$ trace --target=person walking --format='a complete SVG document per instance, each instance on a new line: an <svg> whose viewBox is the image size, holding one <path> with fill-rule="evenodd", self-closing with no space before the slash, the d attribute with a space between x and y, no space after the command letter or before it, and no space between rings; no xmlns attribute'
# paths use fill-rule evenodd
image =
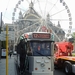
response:
<svg viewBox="0 0 75 75"><path fill-rule="evenodd" d="M9 55L11 59L12 52L10 50Z"/></svg>
<svg viewBox="0 0 75 75"><path fill-rule="evenodd" d="M26 55L26 51L25 44L26 46L25 41L24 39L21 39L19 44L17 46L17 50L20 55L20 73L21 75L24 74L25 68L25 63Z"/></svg>

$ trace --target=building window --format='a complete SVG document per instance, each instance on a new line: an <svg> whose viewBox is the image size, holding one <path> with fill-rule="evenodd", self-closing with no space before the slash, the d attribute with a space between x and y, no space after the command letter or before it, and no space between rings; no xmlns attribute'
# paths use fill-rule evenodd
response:
<svg viewBox="0 0 75 75"><path fill-rule="evenodd" d="M63 33L64 34L65 34L64 30Z"/></svg>
<svg viewBox="0 0 75 75"><path fill-rule="evenodd" d="M9 28L9 31L11 31L11 28Z"/></svg>
<svg viewBox="0 0 75 75"><path fill-rule="evenodd" d="M6 31L6 28L4 28L4 31Z"/></svg>
<svg viewBox="0 0 75 75"><path fill-rule="evenodd" d="M55 33L57 33L57 30L55 30Z"/></svg>
<svg viewBox="0 0 75 75"><path fill-rule="evenodd" d="M9 31L14 31L14 29L13 28L9 28Z"/></svg>
<svg viewBox="0 0 75 75"><path fill-rule="evenodd" d="M59 32L60 33L61 33L60 29Z"/></svg>

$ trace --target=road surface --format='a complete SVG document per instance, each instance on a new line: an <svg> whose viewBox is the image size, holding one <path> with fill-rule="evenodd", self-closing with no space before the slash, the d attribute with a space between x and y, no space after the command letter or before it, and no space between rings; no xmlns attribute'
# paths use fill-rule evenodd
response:
<svg viewBox="0 0 75 75"><path fill-rule="evenodd" d="M55 70L54 73L54 75L66 75L63 71L59 70Z"/></svg>
<svg viewBox="0 0 75 75"><path fill-rule="evenodd" d="M9 74L7 75L20 75L18 74L17 74L16 67L14 63L14 60L15 56L11 56L11 59L9 56L8 61L9 65L8 63L9 67L8 65L8 70ZM6 59L1 59L0 66L0 75L6 75ZM64 73L60 70L54 70L54 75L67 75Z"/></svg>

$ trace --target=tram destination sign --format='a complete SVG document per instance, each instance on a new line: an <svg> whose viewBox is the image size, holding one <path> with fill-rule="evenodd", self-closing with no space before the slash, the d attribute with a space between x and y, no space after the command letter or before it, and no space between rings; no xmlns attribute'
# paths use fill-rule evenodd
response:
<svg viewBox="0 0 75 75"><path fill-rule="evenodd" d="M50 34L42 33L33 33L33 38L38 39L50 39L51 35Z"/></svg>

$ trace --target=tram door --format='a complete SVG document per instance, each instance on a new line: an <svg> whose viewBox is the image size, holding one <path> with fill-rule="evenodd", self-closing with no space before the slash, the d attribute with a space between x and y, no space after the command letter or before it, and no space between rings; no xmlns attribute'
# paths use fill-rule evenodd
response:
<svg viewBox="0 0 75 75"><path fill-rule="evenodd" d="M54 46L54 43L50 41L31 41L29 42L30 50L32 53L32 55L30 56L28 56L29 62L29 73L33 75L53 75L54 67L53 56L53 52L54 48L53 50Z"/></svg>

